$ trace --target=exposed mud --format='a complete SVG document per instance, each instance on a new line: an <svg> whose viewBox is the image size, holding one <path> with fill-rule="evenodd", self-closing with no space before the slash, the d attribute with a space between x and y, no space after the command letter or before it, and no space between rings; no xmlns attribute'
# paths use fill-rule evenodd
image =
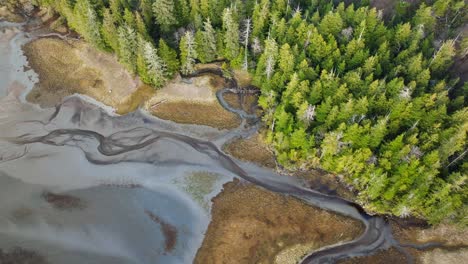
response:
<svg viewBox="0 0 468 264"><path fill-rule="evenodd" d="M72 161L74 167L77 163L75 157L81 158L81 165L88 166L90 172L102 168L114 168L113 175L125 168L141 166L137 174L150 169L165 167L174 172L185 166L196 168L203 166L216 171L223 170L263 187L237 181L227 184L224 191L214 199L213 220L209 227L206 238L196 258L197 263L280 263L301 261L304 255L303 263L330 262L349 257L376 253L384 256L373 260L379 262L388 259L397 262L400 258L385 251L376 251L390 247L400 251L401 245L395 241L388 224L383 217L368 215L357 205L342 198L314 191L291 177L282 177L267 170L234 160L220 151L218 147L235 134L245 136L250 133L239 128L213 142L201 140L170 129L138 111L127 116L117 117L106 114L103 110L76 97L71 97L57 107L51 115L40 119L38 110L28 114L28 121L22 122L19 114L4 116L3 134L11 136L3 142L8 148L2 150L12 159L3 160L2 169L20 178L30 174L18 173L17 167L33 171L34 165L44 170L49 167L30 163L24 157L34 157L47 163L62 161L52 154L60 149ZM157 199L150 199L143 194L147 192L139 189L141 185L133 174L127 184L110 183L110 186L127 187L112 193L106 193L107 189L90 189L85 197L92 195L107 199L97 199L93 201L113 201L119 197L129 198L140 197L137 204L145 204L146 216L160 225L165 238L164 248L166 252L183 255L186 263L191 255L180 252L187 252L185 239L177 239L177 229L173 223L179 220L175 216L170 223L162 221L157 215L172 215L168 210L156 211L150 206L168 204L164 202L158 203L166 195L162 195ZM234 116L257 121L257 117L240 100L240 109L225 104L225 94L240 92L226 89L216 91L216 97L225 108L215 103L196 104L207 108L193 114L190 102L166 99L172 102L158 102L155 111L169 105L165 112L180 115L189 123L211 120L222 114L213 105ZM93 57L86 57L77 69L89 73L90 79L69 79L65 82L56 78L64 74L54 63L38 66L44 70L54 72L52 80L47 84L52 91L59 91L68 82L78 82L68 93L81 92L79 89L102 90L109 75ZM151 94L144 91L133 99L125 100L133 93L126 87L116 99L101 99L99 95L87 94L109 105L131 102L131 109L141 106ZM146 252L143 259L141 252L149 243L140 242L139 246L133 245L123 260L133 259L135 263L151 263L156 254ZM69 208L74 196L52 194L47 200L55 206ZM31 181L38 181L44 184L56 184L47 173L36 172L43 178L32 177ZM15 210L15 216L26 218L34 214L31 209ZM107 256L119 255L129 247L116 247ZM115 236L126 231L126 239L135 238L132 232L116 228ZM89 256L93 248L84 250L78 256L98 259L98 256ZM212 126L231 124L240 124L228 119L215 122ZM149 241L155 237L144 234L139 235L137 241ZM436 249L434 255L426 255L426 258L447 256L445 251L440 252ZM123 203L119 203L118 207L105 213L105 217L112 217ZM128 214L124 209L118 218L131 216L132 220L138 214ZM73 177L67 176L65 187L73 186ZM195 233L180 232L180 236L200 234L198 224ZM64 97L51 98L51 106ZM16 234L19 230L7 228L5 232ZM80 181L90 176L78 172ZM186 208L198 208L192 200ZM49 54L51 58L42 59L61 60L54 54ZM136 208L133 204L128 202L128 212ZM107 203L100 210L109 208L114 203ZM194 226L195 217L186 220ZM87 236L92 233L81 231L80 235ZM319 206L327 211L313 207L307 204ZM51 157L40 152L50 151ZM148 178L154 179L153 169ZM67 77L72 73L65 68ZM83 155L74 156L75 150ZM57 210L57 214L70 213ZM201 220L204 213L198 212ZM50 96L57 96L50 91ZM8 120L18 118L15 122ZM181 208L170 208L175 211ZM63 252L61 257L68 255Z"/></svg>
<svg viewBox="0 0 468 264"><path fill-rule="evenodd" d="M262 138L262 133L256 133L247 138L237 138L223 146L223 150L227 153L238 159L256 164L260 166L272 169L279 169L273 151L269 149L267 145ZM352 191L345 186L343 184L337 176L320 170L305 170L303 171L285 172L299 178L304 180L306 185L315 190L328 195L337 195L352 200L357 196Z"/></svg>
<svg viewBox="0 0 468 264"><path fill-rule="evenodd" d="M18 247L8 250L4 250L0 249L0 263L5 264L48 264L48 263L44 257L33 251L32 251Z"/></svg>
<svg viewBox="0 0 468 264"><path fill-rule="evenodd" d="M60 194L49 192L45 192L42 194L42 198L50 204L57 209L61 210L65 210L84 209L86 205L85 204L80 198L65 194Z"/></svg>
<svg viewBox="0 0 468 264"><path fill-rule="evenodd" d="M161 226L161 230L164 235L165 241L165 253L169 253L173 251L177 243L177 229L172 225L164 221L159 217L154 214L150 211L145 209L145 213L149 216L152 221L160 225Z"/></svg>
<svg viewBox="0 0 468 264"><path fill-rule="evenodd" d="M360 222L310 206L294 198L274 193L242 181L236 180L224 185L223 191L213 199L212 220L208 228L205 239L195 259L195 263L283 263L282 260L287 259L298 261L307 253L314 249L339 242L353 239L363 232L364 227ZM300 249L301 245L304 249Z"/></svg>

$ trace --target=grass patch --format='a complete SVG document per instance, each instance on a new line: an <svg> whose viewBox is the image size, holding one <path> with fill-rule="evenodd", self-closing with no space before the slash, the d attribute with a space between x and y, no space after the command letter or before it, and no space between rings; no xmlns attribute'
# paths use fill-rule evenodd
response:
<svg viewBox="0 0 468 264"><path fill-rule="evenodd" d="M222 129L232 129L238 127L241 122L240 118L235 114L228 111L223 108L217 103L209 104L199 103L195 103L188 101L181 101L179 102L166 102L162 103L153 109L152 113L156 116L163 119L175 121L175 122L185 124L193 124L204 125Z"/></svg>

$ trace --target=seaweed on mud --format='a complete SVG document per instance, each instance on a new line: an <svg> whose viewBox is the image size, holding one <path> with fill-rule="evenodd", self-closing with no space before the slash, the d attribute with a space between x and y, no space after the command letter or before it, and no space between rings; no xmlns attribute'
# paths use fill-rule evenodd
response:
<svg viewBox="0 0 468 264"><path fill-rule="evenodd" d="M49 192L43 192L42 197L43 199L55 208L59 210L71 210L76 209L80 210L85 208L86 207L84 202L80 198L65 194L60 194Z"/></svg>
<svg viewBox="0 0 468 264"><path fill-rule="evenodd" d="M164 235L165 241L165 253L169 253L173 251L177 243L177 235L178 231L177 231L176 227L166 222L159 217L148 210L145 210L145 212L149 217L152 221L160 225L161 226L161 230Z"/></svg>

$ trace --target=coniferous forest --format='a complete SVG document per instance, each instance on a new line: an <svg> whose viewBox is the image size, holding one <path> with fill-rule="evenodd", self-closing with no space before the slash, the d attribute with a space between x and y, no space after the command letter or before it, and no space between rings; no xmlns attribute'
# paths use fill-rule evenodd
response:
<svg viewBox="0 0 468 264"><path fill-rule="evenodd" d="M194 73L194 64L225 60L229 68L248 70L253 76L253 84L261 89L259 104L262 108L266 139L276 152L279 163L289 169L320 168L338 175L358 192L359 202L370 212L388 213L403 217L411 215L436 223L447 220L467 225L468 129L467 85L449 72L456 57L467 56L468 40L461 37L457 29L467 23L467 9L464 0L397 1L390 15L371 7L368 1L358 1L296 0L37 0L38 4L50 7L60 14L69 26L97 48L117 54L121 63L145 82L157 88L161 87L178 72L185 74Z"/></svg>

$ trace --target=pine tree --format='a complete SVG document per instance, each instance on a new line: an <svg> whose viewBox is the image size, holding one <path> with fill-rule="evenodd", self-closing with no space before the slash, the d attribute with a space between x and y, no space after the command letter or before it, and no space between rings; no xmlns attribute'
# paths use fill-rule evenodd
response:
<svg viewBox="0 0 468 264"><path fill-rule="evenodd" d="M137 53L136 55L137 47L137 37L136 33L133 28L129 27L127 24L118 28L118 34L119 50L118 55L119 53L120 60L132 73L136 73L136 61Z"/></svg>
<svg viewBox="0 0 468 264"><path fill-rule="evenodd" d="M453 63L453 57L454 57L456 53L455 52L454 42L453 40L449 40L444 42L441 46L435 53L430 63L431 70L439 74L443 73Z"/></svg>
<svg viewBox="0 0 468 264"><path fill-rule="evenodd" d="M295 63L294 56L291 51L290 45L286 43L281 46L279 56L279 61L278 65L283 74L282 79L283 82L287 80L291 74L293 72Z"/></svg>
<svg viewBox="0 0 468 264"><path fill-rule="evenodd" d="M109 0L109 7L111 11L111 13L113 17L113 21L118 25L120 25L123 21L122 15L124 8L122 4L121 0Z"/></svg>
<svg viewBox="0 0 468 264"><path fill-rule="evenodd" d="M140 3L141 16L142 16L146 26L149 29L151 29L152 24L154 23L153 20L154 17L152 7L152 0L141 0Z"/></svg>
<svg viewBox="0 0 468 264"><path fill-rule="evenodd" d="M203 48L205 61L210 62L208 61L213 61L217 56L216 35L216 33L212 26L211 22L209 18L207 18L207 19L203 24L203 42L204 40Z"/></svg>
<svg viewBox="0 0 468 264"><path fill-rule="evenodd" d="M151 38L148 33L146 25L143 18L138 11L137 13L136 11L135 16L135 20L136 28L139 34L145 38L145 39L150 40Z"/></svg>
<svg viewBox="0 0 468 264"><path fill-rule="evenodd" d="M190 4L190 20L194 25L196 29L200 29L202 26L203 22L202 16L200 12L200 0L189 0Z"/></svg>
<svg viewBox="0 0 468 264"><path fill-rule="evenodd" d="M158 56L157 51L149 41L143 41L143 55L146 66L147 72L150 82L154 87L158 88L163 86L167 81L166 77L167 75L166 70L166 66L162 59Z"/></svg>
<svg viewBox="0 0 468 264"><path fill-rule="evenodd" d="M162 37L159 41L159 45L158 54L164 62L167 68L166 70L167 78L172 78L177 71L179 70L180 64L178 58L177 60L177 55L176 51L169 47Z"/></svg>
<svg viewBox="0 0 468 264"><path fill-rule="evenodd" d="M258 37L262 36L262 34L268 21L270 0L261 0L260 4L257 1L254 7L252 19L253 23L253 27L252 34L254 37Z"/></svg>
<svg viewBox="0 0 468 264"><path fill-rule="evenodd" d="M233 60L238 56L239 52L239 26L234 20L231 8L226 8L223 13L223 22L224 38L224 42L225 46L224 53L225 57L229 60Z"/></svg>
<svg viewBox="0 0 468 264"><path fill-rule="evenodd" d="M343 27L343 21L339 13L329 12L329 13L325 15L320 23L319 28L322 35L326 36L329 34L336 36L342 31Z"/></svg>
<svg viewBox="0 0 468 264"><path fill-rule="evenodd" d="M118 52L119 49L117 28L116 27L114 23L113 18L111 14L109 9L105 8L107 9L104 9L103 18L102 33L103 39L106 45L112 49L113 51Z"/></svg>
<svg viewBox="0 0 468 264"><path fill-rule="evenodd" d="M174 0L156 0L153 4L153 12L156 19L157 24L160 25L161 29L166 32L168 32L171 28L173 26L178 23L177 22L175 15Z"/></svg>
<svg viewBox="0 0 468 264"><path fill-rule="evenodd" d="M196 49L195 44L193 33L191 31L187 31L181 40L180 45L181 67L181 72L184 74L190 74L194 72L195 72L195 60L197 57Z"/></svg>
<svg viewBox="0 0 468 264"><path fill-rule="evenodd" d="M189 2L188 4L187 0L173 0L175 9L176 25L185 25L189 23L190 23L190 11Z"/></svg>
<svg viewBox="0 0 468 264"><path fill-rule="evenodd" d="M210 0L200 0L200 12L203 18L210 18Z"/></svg>
<svg viewBox="0 0 468 264"><path fill-rule="evenodd" d="M142 82L147 84L151 84L151 82L150 77L148 73L147 66L144 56L144 46L145 42L144 37L139 34L138 35L138 49L136 53L136 71L139 77Z"/></svg>
<svg viewBox="0 0 468 264"><path fill-rule="evenodd" d="M417 11L413 19L413 24L416 26L423 26L425 31L429 32L433 31L436 22L435 18L432 14L432 8L425 5L423 2Z"/></svg>
<svg viewBox="0 0 468 264"><path fill-rule="evenodd" d="M94 9L91 5L88 0L83 0L78 2L75 6L74 11L75 20L76 24L75 28L87 41L91 43L97 47L103 47L102 38L101 39L100 28L101 26Z"/></svg>
<svg viewBox="0 0 468 264"><path fill-rule="evenodd" d="M263 86L262 83L264 83L266 76L266 80L270 80L275 70L276 59L278 52L277 42L273 39L267 39L265 42L265 49L263 53L260 57L259 61L257 65L255 77L255 81L258 85Z"/></svg>
<svg viewBox="0 0 468 264"><path fill-rule="evenodd" d="M133 28L136 28L136 22L134 14L129 10L130 9L125 8L123 18L124 23Z"/></svg>

